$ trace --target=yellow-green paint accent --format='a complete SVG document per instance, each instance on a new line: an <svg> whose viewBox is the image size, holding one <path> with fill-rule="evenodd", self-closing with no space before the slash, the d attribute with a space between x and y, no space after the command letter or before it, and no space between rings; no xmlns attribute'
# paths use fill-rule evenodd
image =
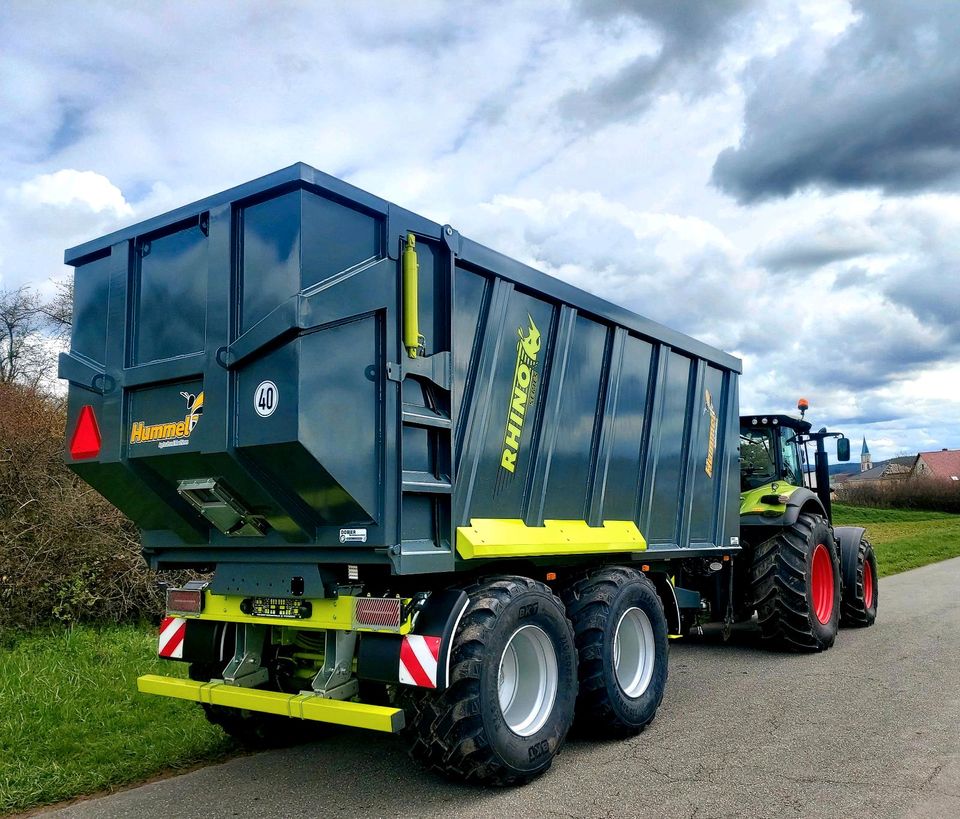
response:
<svg viewBox="0 0 960 819"><path fill-rule="evenodd" d="M400 731L404 726L404 714L401 709L323 698L311 692L292 694L227 685L221 681L205 682L155 675L143 675L137 679L138 690L142 693L169 697L272 714L276 715L393 733Z"/></svg>
<svg viewBox="0 0 960 819"><path fill-rule="evenodd" d="M785 495L790 496L800 488L780 481L775 481L740 494L740 514L761 514L765 512L783 514L786 510L786 504L771 504L762 502L761 497L768 495ZM778 485L776 489L772 488L774 484Z"/></svg>
<svg viewBox="0 0 960 819"><path fill-rule="evenodd" d="M502 519L472 519L469 527L459 527L457 531L457 550L462 559L588 554L643 551L648 547L645 539L633 521L605 521L602 526L593 527L581 520L547 520L542 527L527 526L522 520Z"/></svg>
<svg viewBox="0 0 960 819"><path fill-rule="evenodd" d="M419 349L423 338L419 331L418 308L418 259L416 251L416 239L413 233L408 232L402 256L403 325L403 342L409 358L417 358Z"/></svg>
<svg viewBox="0 0 960 819"><path fill-rule="evenodd" d="M204 606L201 614L176 613L178 617L225 622L244 623L291 628L299 630L354 630L362 632L379 632L397 634L408 634L411 628L411 621L409 617L402 623L399 629L358 626L354 627L354 613L357 597L342 595L336 598L327 598L310 601L312 609L310 617L301 619L267 617L248 615L241 611L240 604L245 598L241 596L218 595L207 590L204 594ZM403 599L404 606L410 599Z"/></svg>

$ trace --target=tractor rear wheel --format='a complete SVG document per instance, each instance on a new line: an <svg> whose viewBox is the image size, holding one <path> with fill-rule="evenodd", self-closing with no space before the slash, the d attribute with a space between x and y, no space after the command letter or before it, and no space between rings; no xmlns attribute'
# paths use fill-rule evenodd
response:
<svg viewBox="0 0 960 819"><path fill-rule="evenodd" d="M413 758L427 767L455 779L498 785L524 784L546 771L562 746L572 722L577 692L577 658L572 628L560 601L545 584L519 576L493 577L465 590L470 598L452 642L448 687L440 692L400 685L396 692L399 705L404 709Z"/></svg>
<svg viewBox="0 0 960 819"><path fill-rule="evenodd" d="M763 641L769 645L793 651L822 651L833 645L836 637L840 612L841 589L837 548L829 525L823 516L802 513L794 525L784 529L755 548L750 573L752 604L756 608Z"/></svg>
<svg viewBox="0 0 960 819"><path fill-rule="evenodd" d="M608 567L590 572L566 588L563 598L574 627L579 658L580 691L577 702L577 725L594 733L621 736L639 733L652 721L662 700L667 676L668 654L668 630L661 600L653 583L638 570L627 567Z"/></svg>
<svg viewBox="0 0 960 819"><path fill-rule="evenodd" d="M843 567L843 591L841 615L841 625L853 627L867 627L874 623L877 615L878 591L876 558L872 545L862 536L854 560L848 561Z"/></svg>

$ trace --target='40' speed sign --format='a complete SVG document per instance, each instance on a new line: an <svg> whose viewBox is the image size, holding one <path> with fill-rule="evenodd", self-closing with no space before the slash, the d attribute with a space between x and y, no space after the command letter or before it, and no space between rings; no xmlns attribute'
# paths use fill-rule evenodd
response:
<svg viewBox="0 0 960 819"><path fill-rule="evenodd" d="M254 408L258 415L265 418L271 416L276 409L279 399L279 392L273 381L262 381L256 389L254 396Z"/></svg>

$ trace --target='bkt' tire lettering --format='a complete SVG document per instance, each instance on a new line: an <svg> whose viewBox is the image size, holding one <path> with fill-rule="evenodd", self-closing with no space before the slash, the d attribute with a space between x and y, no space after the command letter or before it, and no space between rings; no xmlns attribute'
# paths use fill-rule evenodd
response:
<svg viewBox="0 0 960 819"><path fill-rule="evenodd" d="M539 605L538 601L520 607L518 617L519 620L537 614Z"/></svg>
<svg viewBox="0 0 960 819"><path fill-rule="evenodd" d="M544 755L549 753L549 744L548 740L544 740L529 747L528 752L529 761L532 762Z"/></svg>

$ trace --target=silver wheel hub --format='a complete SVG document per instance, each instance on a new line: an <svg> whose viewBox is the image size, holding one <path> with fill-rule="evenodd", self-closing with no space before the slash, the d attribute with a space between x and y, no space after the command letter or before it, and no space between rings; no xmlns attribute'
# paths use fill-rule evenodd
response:
<svg viewBox="0 0 960 819"><path fill-rule="evenodd" d="M558 686L558 668L556 652L551 639L539 626L527 625L517 629L509 639L500 660L498 676L498 695L501 712L507 725L513 733L525 737L535 734L543 727L553 710Z"/></svg>
<svg viewBox="0 0 960 819"><path fill-rule="evenodd" d="M625 611L618 622L614 637L613 656L615 675L619 686L627 697L635 699L643 695L649 686L654 671L656 650L653 627L646 613L637 607L631 607Z"/></svg>

